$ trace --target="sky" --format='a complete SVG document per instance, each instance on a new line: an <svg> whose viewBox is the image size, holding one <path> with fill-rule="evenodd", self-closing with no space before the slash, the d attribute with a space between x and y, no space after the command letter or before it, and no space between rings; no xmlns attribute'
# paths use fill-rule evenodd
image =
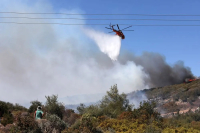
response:
<svg viewBox="0 0 200 133"><path fill-rule="evenodd" d="M44 102L47 95L57 94L62 102L66 104L76 104L82 102L94 102L95 97L81 97L84 95L93 94L101 96L113 85L117 84L120 92L128 93L136 90L140 90L158 85L166 85L173 82L169 79L173 74L186 75L191 72L195 76L200 76L200 59L199 61L200 53L200 26L133 26L129 29L135 31L124 31L125 39L117 42L118 54L119 61L113 61L109 55L109 48L106 52L101 49L103 47L116 36L107 29L105 25L88 25L80 26L48 24L9 24L6 22L29 23L55 23L88 24L118 24L122 29L130 25L123 25L123 24L138 25L199 25L199 21L145 21L111 20L67 20L61 19L57 20L45 19L38 19L4 18L9 17L59 18L73 17L85 19L173 19L200 20L198 16L194 17L188 16L176 17L178 16L148 16L114 15L80 15L83 14L163 14L173 15L177 14L186 15L200 15L200 1L196 0L191 1L183 0L179 0L175 1L171 0L166 1L154 0L123 0L125 1L113 0L78 0L74 1L68 0L38 0L34 1L22 0L15 1L11 0L0 0L0 23L0 31L0 41L0 89L1 93L0 100L15 103L20 103L28 108L30 101L37 100ZM70 16L54 14L49 15L43 14L23 14L1 13L4 12L43 13L64 13L79 14L75 16ZM165 75L166 72L170 72L166 79L161 79L163 84L156 83L157 77ZM186 74L179 70L184 70L189 67ZM181 81L180 76L177 76L177 82ZM99 46L99 38L102 42Z"/></svg>
<svg viewBox="0 0 200 133"><path fill-rule="evenodd" d="M136 31L132 32L128 31L124 32L126 39L122 41L122 46L121 51L127 51L127 50L139 55L146 51L153 52L157 52L161 54L166 57L166 61L170 64L172 64L179 60L184 61L185 65L190 67L195 76L199 76L200 72L198 68L200 67L200 59L199 61L200 53L199 54L200 46L200 33L199 26L189 27L176 27L178 26L170 27L139 27L136 26L129 29ZM66 9L72 9L79 10L83 13L88 14L160 14L177 15L175 14L188 15L200 15L199 5L200 7L200 0L194 0L190 1L186 0L175 0L177 1L170 0L166 1L154 0L127 0L123 1L119 0L108 0L110 1L102 0L78 0L74 1L68 0L62 0L58 2L54 0L52 0L55 10L59 11L61 8ZM195 22L189 21L168 21L170 22L162 21L133 21L119 20L113 21L107 20L96 22L98 21L87 21L87 23L101 23L105 24L108 23L119 24L120 28L123 28L127 26L120 26L120 24L149 25L199 25L199 21ZM89 18L111 18L116 19L120 18L145 19L175 19L198 20L200 17L198 16L194 17L188 16L176 17L170 16L166 17L146 16L141 17L135 16L83 16ZM109 31L103 27L105 26L94 26L92 27L103 31L107 32Z"/></svg>

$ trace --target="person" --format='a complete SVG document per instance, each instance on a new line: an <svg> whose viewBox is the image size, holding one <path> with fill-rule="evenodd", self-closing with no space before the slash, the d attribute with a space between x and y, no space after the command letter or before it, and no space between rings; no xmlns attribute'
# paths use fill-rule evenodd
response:
<svg viewBox="0 0 200 133"><path fill-rule="evenodd" d="M42 109L41 106L38 106L36 112L35 110L34 116L36 120L38 119L42 119L42 118L44 114L42 110L40 109Z"/></svg>

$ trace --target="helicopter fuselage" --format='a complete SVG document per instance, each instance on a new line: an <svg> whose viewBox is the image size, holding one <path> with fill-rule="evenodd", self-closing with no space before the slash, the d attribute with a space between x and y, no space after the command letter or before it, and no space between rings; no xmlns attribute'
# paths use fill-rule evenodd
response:
<svg viewBox="0 0 200 133"><path fill-rule="evenodd" d="M115 34L121 37L121 39L125 39L125 37L122 31L120 30L116 30L112 27L113 32L117 33Z"/></svg>

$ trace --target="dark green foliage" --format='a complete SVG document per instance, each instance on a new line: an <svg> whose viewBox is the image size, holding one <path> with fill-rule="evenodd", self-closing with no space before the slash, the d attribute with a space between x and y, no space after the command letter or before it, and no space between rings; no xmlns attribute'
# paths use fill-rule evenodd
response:
<svg viewBox="0 0 200 133"><path fill-rule="evenodd" d="M30 101L31 105L28 110L29 113L32 113L36 111L38 106L42 106L42 103L37 100L35 101L31 101L31 103Z"/></svg>
<svg viewBox="0 0 200 133"><path fill-rule="evenodd" d="M56 115L62 119L63 118L63 114L65 110L65 108L63 104L58 102L58 96L54 95L50 96L45 96L47 101L46 102L45 107L47 112L51 114L55 114Z"/></svg>
<svg viewBox="0 0 200 133"><path fill-rule="evenodd" d="M132 114L134 119L138 119L139 121L139 122L143 123L147 123L148 124L152 122L150 121L156 121L160 123L162 120L162 119L159 112L155 111L154 108L156 107L156 103L154 102L142 101L144 102L141 102L139 107L138 109L134 109Z"/></svg>
<svg viewBox="0 0 200 133"><path fill-rule="evenodd" d="M4 113L3 118L3 120L1 122L2 125L6 126L8 124L12 124L14 119L11 113L12 112L7 112L9 113Z"/></svg>
<svg viewBox="0 0 200 133"><path fill-rule="evenodd" d="M8 102L6 104L9 110L11 111L15 110L15 107L12 103Z"/></svg>
<svg viewBox="0 0 200 133"><path fill-rule="evenodd" d="M125 111L129 111L133 108L132 107L129 103L128 99L126 98L126 94L123 93L121 94L118 93L117 85L113 85L115 86L111 86L110 91L107 91L107 95L101 100L100 107L102 110L104 115L107 115L111 117L115 118L120 114Z"/></svg>
<svg viewBox="0 0 200 133"><path fill-rule="evenodd" d="M8 113L8 107L6 103L2 101L0 101L0 117L1 117L5 114L3 113Z"/></svg>

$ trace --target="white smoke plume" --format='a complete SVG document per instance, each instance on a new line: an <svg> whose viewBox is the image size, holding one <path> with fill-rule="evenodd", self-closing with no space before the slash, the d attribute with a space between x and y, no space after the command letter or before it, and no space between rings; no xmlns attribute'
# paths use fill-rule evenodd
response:
<svg viewBox="0 0 200 133"><path fill-rule="evenodd" d="M106 54L113 60L117 60L117 58L120 52L121 44L121 38L119 36L107 34L102 32L90 29L84 29L85 33L92 39L95 41L101 51L102 52Z"/></svg>
<svg viewBox="0 0 200 133"><path fill-rule="evenodd" d="M59 98L63 98L77 95L104 93L109 90L112 85L117 84L120 93L123 92L127 93L136 90L147 88L143 80L147 77L141 66L136 65L133 61L124 63L124 64L117 62L113 62L104 54L98 50L95 49L95 44L90 44L85 36L78 26L43 25L26 25L4 24L0 24L0 73L0 100L13 103L18 103L28 107L31 100L38 100L44 103L46 99L45 97L53 94L58 95ZM15 11L20 12L55 12L50 3L39 1L31 3L27 2L24 0L15 1L5 0L0 0L0 11L4 11L11 12ZM102 51L107 53L112 59L116 59L119 54L120 46L119 39L115 38L119 41L113 47L108 42L109 48L105 48L105 46L100 46ZM56 22L67 23L62 20L43 20L10 19L1 21L47 23ZM82 103L77 97L77 101L61 101L67 104ZM29 17L48 17L46 16L37 14ZM71 11L65 10L61 12L72 13L78 13L75 11ZM92 102L98 100L92 98L87 101ZM7 17L12 15L0 14ZM24 13L19 16L26 16ZM49 17L57 17L59 16L48 16ZM113 51L112 47L117 48ZM77 22L68 22L72 24ZM61 15L60 17L67 17ZM107 40L103 38L105 42Z"/></svg>

